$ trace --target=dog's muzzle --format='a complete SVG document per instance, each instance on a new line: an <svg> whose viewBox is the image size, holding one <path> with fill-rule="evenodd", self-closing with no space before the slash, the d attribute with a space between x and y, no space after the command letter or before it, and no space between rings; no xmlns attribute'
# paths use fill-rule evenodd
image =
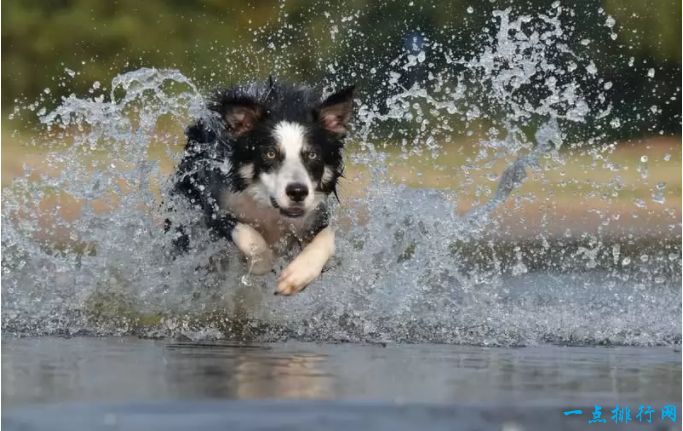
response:
<svg viewBox="0 0 683 431"><path fill-rule="evenodd" d="M279 206L275 199L271 197L270 199L271 203L274 208L279 209L280 213L286 217L293 218L297 218L303 216L305 212L304 208L301 206L295 206L287 208L282 208L284 207Z"/></svg>

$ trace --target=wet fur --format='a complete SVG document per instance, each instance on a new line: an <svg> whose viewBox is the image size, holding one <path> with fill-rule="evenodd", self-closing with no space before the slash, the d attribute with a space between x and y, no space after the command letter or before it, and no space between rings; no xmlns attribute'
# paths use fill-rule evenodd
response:
<svg viewBox="0 0 683 431"><path fill-rule="evenodd" d="M214 239L225 238L234 242L246 257L252 273L263 273L271 269L274 255L285 254L297 243L307 246L280 275L277 292L287 294L301 290L317 276L334 249L334 234L328 226L329 219L328 196L336 193L337 183L343 172L342 150L352 106L352 86L323 99L309 87L270 82L235 87L214 93L208 103L209 116L195 122L186 131L188 139L184 155L177 169L172 194L187 199L191 205L203 213L203 221ZM178 250L187 251L193 246L188 231L181 226L172 226L169 221L167 229L176 232L175 246ZM294 184L307 192L304 197L295 195Z"/></svg>

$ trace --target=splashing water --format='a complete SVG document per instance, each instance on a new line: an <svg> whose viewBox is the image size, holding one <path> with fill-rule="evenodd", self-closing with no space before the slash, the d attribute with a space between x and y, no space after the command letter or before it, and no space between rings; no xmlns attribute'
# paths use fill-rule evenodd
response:
<svg viewBox="0 0 683 431"><path fill-rule="evenodd" d="M193 81L174 70L140 69L114 77L108 97L80 98L72 95L50 112L38 111L49 151L43 171L28 170L3 191L2 327L5 332L20 334L124 334L270 340L293 338L305 340L431 342L513 345L552 342L571 344L680 344L680 249L634 246L632 241L596 237L548 241L541 231L541 242L510 244L496 238L497 224L491 213L513 193L544 156L560 163L559 150L568 141L600 143L599 129L588 127L591 120L610 124L610 109L601 97L586 97L595 87L606 88L595 75L595 64L571 51L566 42L573 35L562 28L563 9L555 4L548 15L516 15L512 10L496 11L477 52L465 56L437 43L397 57L387 77L387 99L360 103L354 133L359 147L348 156L352 164L369 170L364 195L344 200L333 221L338 227L337 256L330 269L301 295L286 299L271 296L276 276L250 277L228 242L212 242L199 230L200 249L189 255L171 258L171 238L163 232L164 200L170 182L160 159L178 160L183 127L190 119L206 115L203 98ZM456 130L485 123L486 134L476 142L480 164L490 159L509 161L489 198L463 215L456 214L459 195L435 190L410 188L390 181L390 156L382 149L386 142L397 142L404 160L427 153L436 158ZM405 85L405 79L433 56L444 58L448 67ZM196 222L198 214L184 210L185 223Z"/></svg>

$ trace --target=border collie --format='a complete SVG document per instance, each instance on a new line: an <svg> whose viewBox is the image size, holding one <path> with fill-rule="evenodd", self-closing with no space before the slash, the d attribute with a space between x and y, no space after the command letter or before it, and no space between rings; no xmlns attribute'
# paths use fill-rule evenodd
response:
<svg viewBox="0 0 683 431"><path fill-rule="evenodd" d="M192 124L186 131L188 140L183 158L178 166L172 194L183 196L196 208L203 212L204 223L214 238L225 238L233 242L246 258L250 273L259 275L271 271L276 256L285 254L297 243L306 246L279 275L275 294L289 295L299 292L318 277L334 251L334 232L328 224L329 217L327 201L330 194L336 194L336 187L343 170L342 148L353 106L353 87L348 87L323 99L312 88L275 83L271 78L268 83L239 86L216 92L209 100L208 108L211 115ZM176 247L186 251L190 245L188 233L179 225L175 242Z"/></svg>

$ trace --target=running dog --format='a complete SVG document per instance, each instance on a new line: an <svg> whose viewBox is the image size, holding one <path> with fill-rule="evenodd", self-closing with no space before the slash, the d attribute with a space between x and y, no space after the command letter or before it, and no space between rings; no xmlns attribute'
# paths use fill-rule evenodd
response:
<svg viewBox="0 0 683 431"><path fill-rule="evenodd" d="M207 107L211 115L192 124L186 131L188 139L184 155L177 169L172 194L186 198L194 208L203 212L203 221L214 239L225 238L233 242L245 257L251 274L264 274L272 270L276 256L284 254L298 243L304 248L279 275L275 294L291 295L299 292L317 278L334 252L335 235L329 224L328 196L336 193L337 183L343 172L342 151L353 109L353 87L349 87L323 98L310 87L277 83L270 79L267 83L238 86L217 92L210 97ZM176 248L188 250L191 242L189 235L182 226L176 226Z"/></svg>

